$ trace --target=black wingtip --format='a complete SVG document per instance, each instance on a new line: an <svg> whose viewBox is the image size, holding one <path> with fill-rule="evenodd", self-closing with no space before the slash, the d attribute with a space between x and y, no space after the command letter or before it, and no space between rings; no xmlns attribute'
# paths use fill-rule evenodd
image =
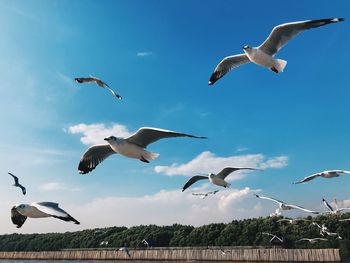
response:
<svg viewBox="0 0 350 263"><path fill-rule="evenodd" d="M214 72L211 76L208 82L209 85L213 85L219 78L220 80L220 77L218 73L216 72Z"/></svg>
<svg viewBox="0 0 350 263"><path fill-rule="evenodd" d="M79 78L75 78L74 80L78 83L82 83L82 80Z"/></svg>

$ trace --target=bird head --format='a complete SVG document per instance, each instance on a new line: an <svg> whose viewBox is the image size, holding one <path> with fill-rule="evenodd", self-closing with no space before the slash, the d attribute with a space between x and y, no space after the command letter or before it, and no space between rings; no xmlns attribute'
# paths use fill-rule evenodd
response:
<svg viewBox="0 0 350 263"><path fill-rule="evenodd" d="M109 143L110 143L117 140L118 139L114 136L110 136L106 138L103 139L106 141Z"/></svg>
<svg viewBox="0 0 350 263"><path fill-rule="evenodd" d="M251 50L251 47L249 45L245 45L244 47L243 45L243 50L249 52L247 51Z"/></svg>

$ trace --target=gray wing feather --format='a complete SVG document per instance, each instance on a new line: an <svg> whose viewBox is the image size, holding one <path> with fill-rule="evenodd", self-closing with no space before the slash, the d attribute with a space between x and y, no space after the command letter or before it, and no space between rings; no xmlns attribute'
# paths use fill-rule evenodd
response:
<svg viewBox="0 0 350 263"><path fill-rule="evenodd" d="M249 58L244 54L237 54L239 55L235 55L226 57L218 64L210 78L208 83L211 85L213 84L231 70L249 62L250 62Z"/></svg>
<svg viewBox="0 0 350 263"><path fill-rule="evenodd" d="M314 174L306 177L300 181L295 183L296 184L304 183L312 180L321 175L320 173L316 173L318 174Z"/></svg>
<svg viewBox="0 0 350 263"><path fill-rule="evenodd" d="M231 167L227 167L225 168L217 174L217 177L220 177L221 179L225 179L228 175L235 171L240 170L257 170L259 169L251 168L247 168Z"/></svg>
<svg viewBox="0 0 350 263"><path fill-rule="evenodd" d="M64 221L72 221L76 224L81 224L69 214L65 211L59 207L58 203L50 202L35 202L37 203L32 203L31 206L33 206L39 210L53 217L60 219Z"/></svg>
<svg viewBox="0 0 350 263"><path fill-rule="evenodd" d="M111 155L117 153L113 151L113 149L108 145L94 145L96 146L92 146L89 148L87 150L83 155L80 161L78 168L80 174L85 174L91 172L99 164L104 160Z"/></svg>
<svg viewBox="0 0 350 263"><path fill-rule="evenodd" d="M342 21L345 19L337 18L332 18L329 19L310 20L286 23L274 27L268 38L264 41L262 45L259 46L259 49L272 56L276 54L283 46L287 44L287 42L296 36L300 33L308 29L319 27L327 24Z"/></svg>
<svg viewBox="0 0 350 263"><path fill-rule="evenodd" d="M208 179L208 177L206 176L202 176L199 175L191 177L188 181L183 187L182 192L184 191L193 184L199 180Z"/></svg>
<svg viewBox="0 0 350 263"><path fill-rule="evenodd" d="M288 206L293 208L301 210L307 212L314 214L319 214L319 212L310 210L302 207L300 206L289 204L287 204Z"/></svg>
<svg viewBox="0 0 350 263"><path fill-rule="evenodd" d="M126 139L129 142L137 145L143 148L145 148L150 144L154 142L164 138L179 137L202 138L206 138L206 137L190 135L191 134L180 133L173 131L154 128L143 127L138 130L135 134Z"/></svg>
<svg viewBox="0 0 350 263"><path fill-rule="evenodd" d="M27 218L28 217L24 216L18 212L15 206L13 208L12 206L11 213L11 219L13 223L14 224L15 224L17 228L19 228L23 225Z"/></svg>

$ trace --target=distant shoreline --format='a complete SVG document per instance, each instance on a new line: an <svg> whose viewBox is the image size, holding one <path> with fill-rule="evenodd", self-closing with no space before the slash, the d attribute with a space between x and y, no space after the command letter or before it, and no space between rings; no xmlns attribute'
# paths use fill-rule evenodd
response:
<svg viewBox="0 0 350 263"><path fill-rule="evenodd" d="M27 251L19 252L0 252L0 259L51 260L136 260L181 261L235 261L266 262L341 262L339 249L305 249L259 248L255 249L243 248L236 248L223 251L219 249L163 249L151 248L153 249L130 249L130 257L123 251L117 249L99 250L72 250L50 251L43 251L31 252Z"/></svg>

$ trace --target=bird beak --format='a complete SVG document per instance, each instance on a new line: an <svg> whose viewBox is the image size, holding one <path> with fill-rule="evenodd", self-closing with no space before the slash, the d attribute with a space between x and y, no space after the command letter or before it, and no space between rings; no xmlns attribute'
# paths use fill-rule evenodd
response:
<svg viewBox="0 0 350 263"><path fill-rule="evenodd" d="M108 141L108 138L104 138L105 141Z"/></svg>

